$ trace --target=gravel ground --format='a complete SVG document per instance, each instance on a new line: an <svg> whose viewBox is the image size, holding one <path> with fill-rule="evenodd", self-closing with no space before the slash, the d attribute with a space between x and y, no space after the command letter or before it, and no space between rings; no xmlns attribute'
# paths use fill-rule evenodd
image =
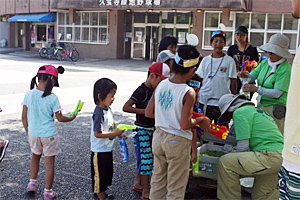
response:
<svg viewBox="0 0 300 200"><path fill-rule="evenodd" d="M55 175L53 188L57 193L57 199L93 199L92 189L90 175L90 143L89 139L90 137L91 113L82 112L74 121L67 123L56 122L57 133L59 134L62 153L56 157L55 168ZM38 180L39 187L37 192L34 196L26 194L26 187L29 179L30 149L22 125L19 114L6 115L0 119L0 134L10 141L9 145L7 149L5 157L0 164L0 178L1 182L0 189L0 199L10 200L25 199L42 199L44 184L44 158L41 159ZM119 145L117 140L115 141L114 162L114 170L113 185L109 188L108 193L114 195L116 199L124 199L129 200L140 199L140 194L132 191L132 186L135 174L135 167L136 169L134 148L132 139L128 137L127 144L130 155L130 159L128 163L123 164L121 160ZM190 185L189 193L196 199L215 199L215 190L200 188L196 186ZM130 119L124 120L127 117L121 113L113 112L117 123L133 123Z"/></svg>
<svg viewBox="0 0 300 200"><path fill-rule="evenodd" d="M55 175L53 188L57 193L57 199L93 199L92 189L90 175L90 140L90 126L91 122L90 113L81 113L74 121L67 123L62 123L56 122L57 131L60 137L60 141L62 153L56 157L55 168ZM26 188L29 178L30 149L21 123L20 116L16 115L12 115L0 120L1 134L10 141L5 157L0 164L0 178L1 182L0 191L0 199L42 199L44 184L44 169L43 158L41 159L38 180L39 187L36 195L30 196L26 194ZM133 143L131 139L127 141L130 153L130 160L127 164L122 164L118 141L115 141L114 162L114 170L113 185L109 188L108 193L113 194L118 199L140 199L139 195L131 190L135 172L135 161ZM115 113L115 117L117 122L125 117L120 113ZM122 123L132 123L132 122L122 120Z"/></svg>
<svg viewBox="0 0 300 200"><path fill-rule="evenodd" d="M63 123L56 122L57 133L60 137L60 145L63 152L56 157L55 168L55 175L53 187L57 194L57 199L80 199L84 200L93 199L92 187L90 175L90 140L91 112L85 112L85 110L93 110L92 104L87 104L83 110L73 122ZM44 158L41 159L38 180L39 187L37 193L33 196L26 194L26 187L29 180L30 149L21 121L21 115L19 113L15 114L0 115L0 139L4 138L10 141L5 157L0 164L0 200L38 199L42 199L44 184ZM127 145L129 149L130 159L128 163L122 164L118 140L115 141L114 162L114 171L113 184L107 192L114 195L117 200L131 200L140 199L140 194L132 191L132 187L136 169L134 148L132 139L127 139ZM112 67L116 68L139 71L145 71L145 67L150 64L141 61L123 60L88 60L84 60L72 65L84 66L88 66L92 63L99 66L108 68ZM189 199L216 199L216 190L205 188L190 184L189 187ZM20 52L19 54L14 53L6 59L12 59L21 60L25 62L32 59L36 62L45 62L34 55L30 52ZM126 114L113 110L116 123L125 123L132 124L134 117L130 117ZM64 106L64 110L73 110L74 105ZM242 199L250 199L248 194L244 194ZM14 54L19 57L13 57Z"/></svg>

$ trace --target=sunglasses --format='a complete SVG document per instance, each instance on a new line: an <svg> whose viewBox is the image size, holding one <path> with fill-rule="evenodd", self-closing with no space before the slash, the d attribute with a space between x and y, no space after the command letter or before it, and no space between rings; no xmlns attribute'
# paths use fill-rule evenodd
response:
<svg viewBox="0 0 300 200"><path fill-rule="evenodd" d="M210 37L214 37L216 35L221 35L226 38L226 34L222 31L221 30L217 30L217 31L212 32L212 36Z"/></svg>

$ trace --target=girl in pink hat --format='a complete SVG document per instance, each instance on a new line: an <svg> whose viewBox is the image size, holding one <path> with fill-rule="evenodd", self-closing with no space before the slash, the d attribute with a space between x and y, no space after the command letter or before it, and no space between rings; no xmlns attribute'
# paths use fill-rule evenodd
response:
<svg viewBox="0 0 300 200"><path fill-rule="evenodd" d="M40 67L36 76L32 79L30 87L31 90L26 93L23 103L22 120L30 146L32 154L30 165L30 179L26 190L31 193L35 193L38 188L37 178L39 169L39 165L42 154L45 156L45 187L43 195L44 199L53 199L56 195L52 189L52 185L54 177L54 166L55 156L61 152L59 145L59 139L55 132L54 117L61 122L69 122L76 118L76 113L69 117L62 115L58 97L52 93L52 88L55 86L59 87L58 80L58 73L62 74L64 72L64 68L60 66L57 68L51 65L45 65ZM38 85L36 82L36 77L38 80Z"/></svg>

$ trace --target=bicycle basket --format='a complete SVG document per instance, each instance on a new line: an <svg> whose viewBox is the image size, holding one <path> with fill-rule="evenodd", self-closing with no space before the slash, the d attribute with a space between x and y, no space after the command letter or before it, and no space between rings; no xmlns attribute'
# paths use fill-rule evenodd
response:
<svg viewBox="0 0 300 200"><path fill-rule="evenodd" d="M65 46L66 45L62 42L59 42L59 47L60 47L64 48Z"/></svg>

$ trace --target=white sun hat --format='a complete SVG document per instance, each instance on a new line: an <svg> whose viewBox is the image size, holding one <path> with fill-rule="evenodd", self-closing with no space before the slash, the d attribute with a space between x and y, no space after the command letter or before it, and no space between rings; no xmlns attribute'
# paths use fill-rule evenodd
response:
<svg viewBox="0 0 300 200"><path fill-rule="evenodd" d="M275 54L281 57L286 58L290 58L292 57L289 51L288 52L289 46L289 38L286 36L282 34L277 33L277 34L272 35L268 43L259 47L259 49L260 49L266 52L270 52Z"/></svg>

